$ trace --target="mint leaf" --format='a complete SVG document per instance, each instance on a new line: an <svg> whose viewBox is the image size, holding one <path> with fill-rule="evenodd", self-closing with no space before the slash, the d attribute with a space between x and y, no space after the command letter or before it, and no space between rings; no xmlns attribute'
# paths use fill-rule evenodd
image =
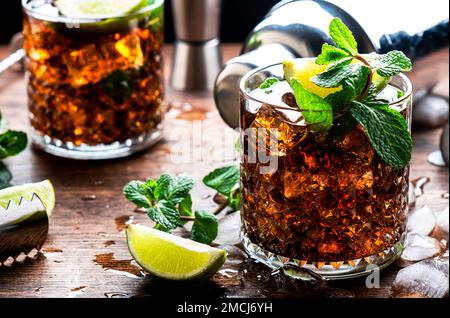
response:
<svg viewBox="0 0 450 318"><path fill-rule="evenodd" d="M100 86L105 93L107 95L111 98L117 103L119 104L123 103L130 98L133 90L133 85L132 78L125 72L121 70L118 70L113 72L107 77L100 82Z"/></svg>
<svg viewBox="0 0 450 318"><path fill-rule="evenodd" d="M322 52L316 59L316 64L320 65L324 65L328 64L333 63L342 59L349 56L348 52L333 46L326 43L324 43L322 47Z"/></svg>
<svg viewBox="0 0 450 318"><path fill-rule="evenodd" d="M371 63L373 67L377 70L378 74L383 77L391 77L397 75L402 72L407 72L412 70L412 62L403 52L399 51L391 51L386 54L377 56Z"/></svg>
<svg viewBox="0 0 450 318"><path fill-rule="evenodd" d="M0 190L11 186L12 175L10 171L6 165L4 163L0 162Z"/></svg>
<svg viewBox="0 0 450 318"><path fill-rule="evenodd" d="M175 204L171 202L164 200L159 200L155 206L149 208L147 211L148 216L154 221L163 227L168 232L177 228L179 224L180 220L180 214Z"/></svg>
<svg viewBox="0 0 450 318"><path fill-rule="evenodd" d="M0 159L3 159L7 157L14 156L21 152L26 148L28 140L27 141L27 136L24 132L14 131L10 130L0 135Z"/></svg>
<svg viewBox="0 0 450 318"><path fill-rule="evenodd" d="M328 132L332 126L333 122L333 111L332 106L323 99L316 95L306 90L297 79L292 79L290 83L292 90L293 90L297 105L298 105L307 124L309 129L313 132Z"/></svg>
<svg viewBox="0 0 450 318"><path fill-rule="evenodd" d="M162 199L173 202L175 204L180 203L189 193L192 189L195 183L193 179L189 177L185 176L172 176L168 174L164 174L158 179L157 184L155 191L155 195L156 199L160 200Z"/></svg>
<svg viewBox="0 0 450 318"><path fill-rule="evenodd" d="M228 199L228 206L234 211L239 211L241 207L241 196L239 184L236 184L236 185L233 190L232 190Z"/></svg>
<svg viewBox="0 0 450 318"><path fill-rule="evenodd" d="M184 216L192 216L192 207L193 203L192 200L192 196L189 194L188 194L183 201L179 204L178 209L181 215Z"/></svg>
<svg viewBox="0 0 450 318"><path fill-rule="evenodd" d="M329 69L322 73L318 74L311 79L312 82L319 86L327 88L335 88L341 86L345 80L347 84L352 90L356 91L360 87L365 85L371 72L371 70L367 65L359 64L341 65L337 67L333 67ZM354 79L358 79L355 82Z"/></svg>
<svg viewBox="0 0 450 318"><path fill-rule="evenodd" d="M162 199L166 199L168 195L169 188L173 178L171 175L167 174L162 174L157 181L157 184L155 190L155 197L157 200Z"/></svg>
<svg viewBox="0 0 450 318"><path fill-rule="evenodd" d="M217 236L218 232L218 220L214 215L204 211L195 211L195 221L192 228L191 237L193 240L204 244L211 244Z"/></svg>
<svg viewBox="0 0 450 318"><path fill-rule="evenodd" d="M240 170L238 166L234 165L233 166L229 166L217 169L212 172L205 177L204 176L203 182L205 185L213 189L227 197L229 197L231 192L236 185L240 179Z"/></svg>
<svg viewBox="0 0 450 318"><path fill-rule="evenodd" d="M274 85L274 84L279 82L280 80L278 78L274 77L269 77L261 84L259 88L262 89L267 89Z"/></svg>
<svg viewBox="0 0 450 318"><path fill-rule="evenodd" d="M381 106L370 107L362 103L356 101L353 102L350 110L352 115L356 120L364 129L372 145L377 153L385 163L395 168L402 168L408 165L411 159L412 147L412 139L406 121L399 112L392 109L387 105Z"/></svg>
<svg viewBox="0 0 450 318"><path fill-rule="evenodd" d="M151 198L149 195L148 186L144 182L138 181L131 181L123 188L123 192L126 198L131 202L141 207L146 208L150 208L152 204L151 202Z"/></svg>
<svg viewBox="0 0 450 318"><path fill-rule="evenodd" d="M335 18L331 21L329 29L329 33L331 37L339 49L345 50L345 51L354 56L358 54L358 48L357 43L352 33L348 28L339 18Z"/></svg>
<svg viewBox="0 0 450 318"><path fill-rule="evenodd" d="M190 194L185 197L185 198L178 206L178 210L181 216L187 216L189 217L193 215L192 210L192 206L193 204L191 195ZM188 222L184 221L181 221L179 225L182 226L186 224Z"/></svg>

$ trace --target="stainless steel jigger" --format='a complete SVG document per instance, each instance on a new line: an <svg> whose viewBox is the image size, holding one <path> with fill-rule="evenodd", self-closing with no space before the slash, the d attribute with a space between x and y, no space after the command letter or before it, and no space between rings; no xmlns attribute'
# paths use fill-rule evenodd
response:
<svg viewBox="0 0 450 318"><path fill-rule="evenodd" d="M172 0L175 25L176 39L171 78L170 83L173 89L184 91L212 90L215 79L222 66L222 61L220 49L219 33L221 0Z"/></svg>

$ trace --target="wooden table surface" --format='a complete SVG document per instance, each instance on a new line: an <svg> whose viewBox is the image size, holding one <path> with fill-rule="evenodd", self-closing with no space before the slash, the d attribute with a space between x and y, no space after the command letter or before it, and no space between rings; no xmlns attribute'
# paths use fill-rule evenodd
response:
<svg viewBox="0 0 450 318"><path fill-rule="evenodd" d="M381 272L381 287L374 289L367 289L363 278L325 284L294 283L281 277L271 276L264 266L247 261L242 264L236 261L226 264L224 268L237 270L223 271L215 275L212 280L200 285L179 285L160 281L149 275L142 276L139 270L130 260L123 229L124 222L133 216L138 223L151 224L147 216L134 212L134 207L124 199L120 189L130 180L150 177L157 178L162 172L185 173L199 180L215 167L221 166L236 159L232 150L235 133L222 122L208 93L184 94L176 93L169 90L166 98L174 107L166 122L166 139L147 152L121 160L97 162L83 162L60 159L34 151L29 147L23 154L5 161L14 175L13 184L20 184L50 179L56 188L56 207L50 222L49 236L42 252L28 258L22 257L16 263L0 267L0 297L142 297L178 293L185 295L203 294L224 297L286 297L309 296L338 297L389 297L392 283L398 270L406 264L400 261ZM426 176L432 179L425 189L425 195L419 199L418 204L427 204L434 209L442 209L449 205L448 199L442 198L443 193L448 192L448 170L427 164L427 155L438 148L441 129L431 131L418 131L414 133L415 148L412 166L412 178ZM10 72L0 76L0 109L9 125L15 129L29 130L23 74ZM444 50L417 63L412 78L417 89L438 80L437 92L448 96L448 50ZM195 208L212 210L216 206L212 199L213 193L198 182L195 191ZM236 215L226 217L220 239L228 242L236 240ZM224 50L225 61L239 53L239 45L225 45ZM191 149L184 161L174 155L182 148ZM171 48L167 47L166 55L167 74L170 66ZM0 58L7 53L4 47L0 52ZM226 132L228 138L220 138Z"/></svg>

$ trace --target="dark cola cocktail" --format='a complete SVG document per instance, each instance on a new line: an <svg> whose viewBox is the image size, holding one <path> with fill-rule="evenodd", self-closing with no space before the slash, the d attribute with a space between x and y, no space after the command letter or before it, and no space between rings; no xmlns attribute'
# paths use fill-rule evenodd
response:
<svg viewBox="0 0 450 318"><path fill-rule="evenodd" d="M255 258L275 268L288 264L309 268L331 279L361 275L370 271L369 264L384 267L394 261L401 253L408 209L409 162L411 155L411 140L409 132L411 108L411 84L404 75L386 72L380 61L383 57L359 55L341 64L318 64L316 59L303 59L261 69L248 74L241 82L241 114L242 146L241 175L243 239L247 251ZM346 83L339 66L349 75L353 70L356 75ZM397 53L406 71L408 60L401 53ZM333 76L339 76L343 79L336 82ZM377 65L379 70L366 65L370 64ZM347 88L351 80L356 84Z"/></svg>
<svg viewBox="0 0 450 318"><path fill-rule="evenodd" d="M165 113L162 59L163 31L163 0L144 0L118 1L117 6L107 6L107 1L41 0L23 0L24 14L24 45L26 56L30 118L34 133L33 139L36 145L46 151L60 156L82 159L100 159L122 157L149 146L160 138L161 123ZM131 5L135 7L119 7L119 5Z"/></svg>

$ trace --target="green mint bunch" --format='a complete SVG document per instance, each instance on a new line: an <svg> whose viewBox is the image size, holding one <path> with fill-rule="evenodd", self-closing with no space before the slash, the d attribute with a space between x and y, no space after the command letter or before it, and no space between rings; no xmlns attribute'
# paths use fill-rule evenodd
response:
<svg viewBox="0 0 450 318"><path fill-rule="evenodd" d="M24 132L9 130L4 132L0 132L0 160L2 160L12 156L14 156L25 150L28 141L27 136ZM11 186L12 175L6 165L0 162L0 190ZM2 129L3 123L2 116L0 112L0 129Z"/></svg>
<svg viewBox="0 0 450 318"><path fill-rule="evenodd" d="M329 96L324 99L306 90L297 79L292 79L290 83L298 104L303 108L307 108L304 115L306 121L313 132L327 133L335 126L345 127L345 129L352 129L357 123L363 127L373 147L382 160L387 164L395 168L401 168L407 166L411 159L413 143L406 121L400 113L390 108L388 101L377 98L378 92L372 81L375 73L381 77L389 78L412 69L412 62L400 51L393 51L383 55L373 54L365 56L359 55L357 43L352 33L339 18L334 18L330 24L329 33L336 46L325 43L322 48L322 53L316 58L316 64L323 65L329 65L325 71L311 78L312 82L321 87L328 88L342 88L341 90Z"/></svg>
<svg viewBox="0 0 450 318"><path fill-rule="evenodd" d="M224 204L217 209L213 214L206 211L194 211L191 192L194 186L194 180L187 176L173 176L169 174L162 174L158 180L150 179L146 181L132 181L125 186L123 190L124 195L129 201L146 210L147 214L156 224L155 228L162 231L171 232L177 228L186 224L186 222L193 222L191 233L191 239L198 242L206 244L211 244L218 235L218 220L216 215L229 206L233 211L240 210L240 194L238 189L239 175L239 169L235 166L231 166L218 169L210 173L204 180L204 184L218 191L225 199Z"/></svg>

